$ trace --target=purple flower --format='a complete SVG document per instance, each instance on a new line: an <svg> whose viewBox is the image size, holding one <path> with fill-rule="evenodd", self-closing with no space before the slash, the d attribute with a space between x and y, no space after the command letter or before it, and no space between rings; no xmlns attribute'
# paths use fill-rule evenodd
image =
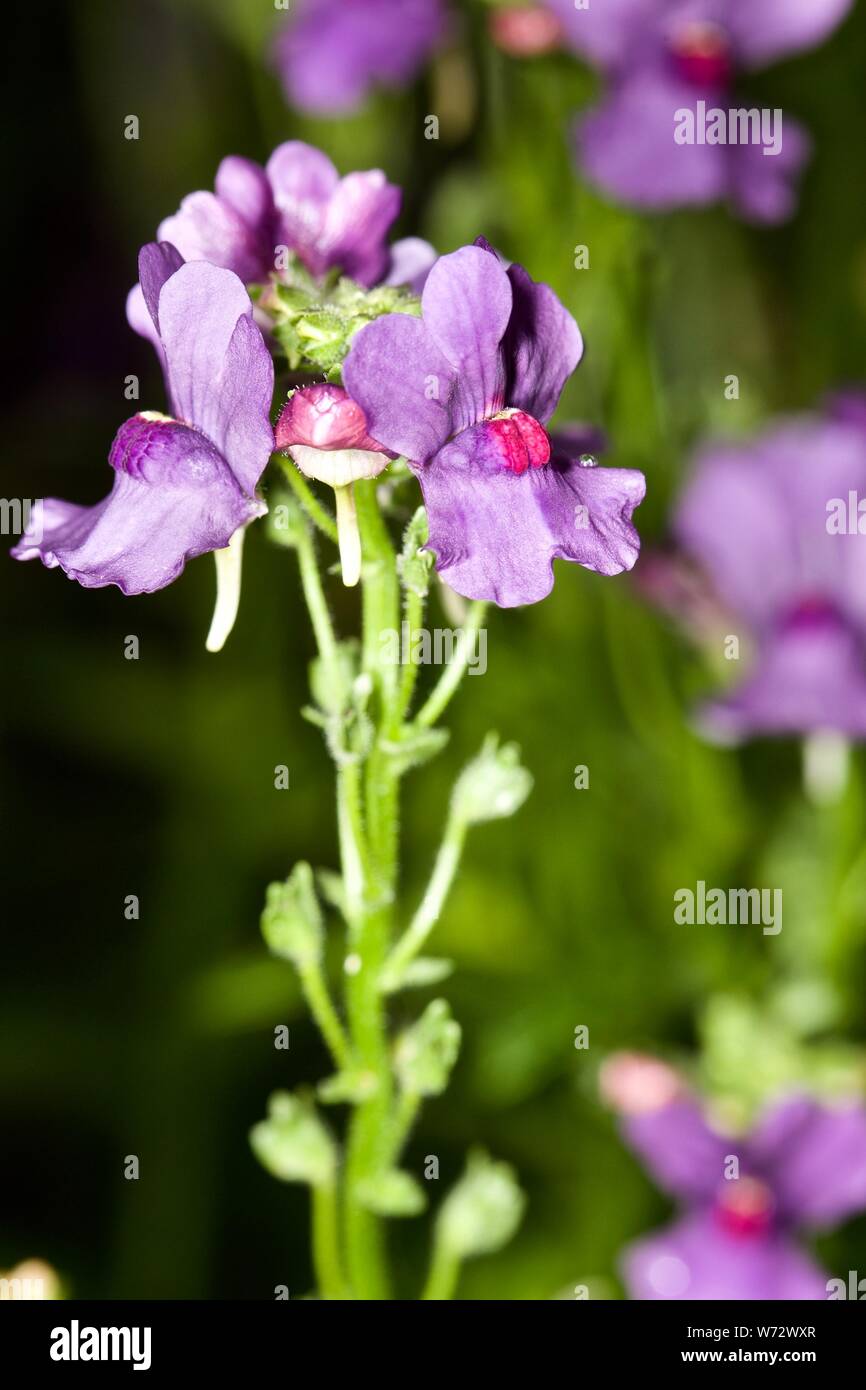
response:
<svg viewBox="0 0 866 1390"><path fill-rule="evenodd" d="M12 552L19 559L40 558L47 567L59 567L87 588L115 584L126 594L150 592L173 582L189 558L226 547L237 531L266 510L255 490L274 445L269 417L274 377L271 356L252 318L252 306L244 286L233 272L205 264L185 264L173 246L153 244L143 247L139 260L141 287L165 365L172 416L140 411L119 427L108 457L115 474L112 490L104 500L89 508L50 497L34 511L30 526Z"/></svg>
<svg viewBox="0 0 866 1390"><path fill-rule="evenodd" d="M843 405L820 416L794 416L747 445L721 445L708 448L698 458L695 473L674 515L673 529L680 546L710 580L716 598L744 625L755 646L752 670L730 695L713 703L706 712L707 725L718 737L732 741L753 734L797 734L830 729L854 737L866 736L866 517L860 534L858 498L866 498L866 412L857 413L846 396Z"/></svg>
<svg viewBox="0 0 866 1390"><path fill-rule="evenodd" d="M299 0L296 15L281 29L275 42L274 57L288 101L304 111L319 114L343 114L361 105L374 85L399 86L411 80L444 37L447 25L445 7L441 0Z"/></svg>
<svg viewBox="0 0 866 1390"><path fill-rule="evenodd" d="M698 143L707 112L746 109L734 88L739 75L820 43L846 15L853 0L605 0L577 10L572 0L546 0L561 18L571 47L605 73L608 89L601 103L577 124L578 159L588 178L613 197L639 207L658 209L728 200L744 218L771 224L791 214L795 199L793 183L808 156L808 140L801 127L784 117L772 155L753 137L745 143ZM695 143L677 143L674 136L682 112L694 112L698 128Z"/></svg>
<svg viewBox="0 0 866 1390"><path fill-rule="evenodd" d="M866 1111L860 1102L827 1106L807 1097L790 1098L767 1109L748 1136L723 1135L710 1126L695 1098L686 1095L624 1118L623 1134L660 1186L683 1204L685 1211L673 1224L628 1247L624 1257L624 1275L631 1297L637 1300L821 1300L828 1296L827 1275L797 1243L796 1232L831 1228L866 1207Z"/></svg>
<svg viewBox="0 0 866 1390"><path fill-rule="evenodd" d="M414 237L387 247L387 234L400 209L401 190L388 182L382 170L357 171L341 178L331 161L320 151L300 141L284 142L273 152L265 168L238 155L225 158L218 167L214 192L196 191L183 199L179 211L159 224L158 238L175 246L187 262L203 260L234 271L245 283L266 282L279 266L283 248L295 253L316 278L335 268L362 285L418 283L436 257L430 245Z"/></svg>
<svg viewBox="0 0 866 1390"><path fill-rule="evenodd" d="M406 457L419 480L428 514L430 548L436 553L438 570L459 594L508 607L538 601L550 592L553 582L552 560L558 555L609 576L633 566L640 545L630 517L644 495L644 479L638 472L588 467L569 453L553 449L545 426L556 407L563 385L582 357L582 340L576 324L548 286L534 283L520 266L505 267L486 244L475 244L439 259L430 273L422 297L422 320L408 315L387 315L361 329L343 368L343 382L365 413L370 434L384 446Z"/></svg>

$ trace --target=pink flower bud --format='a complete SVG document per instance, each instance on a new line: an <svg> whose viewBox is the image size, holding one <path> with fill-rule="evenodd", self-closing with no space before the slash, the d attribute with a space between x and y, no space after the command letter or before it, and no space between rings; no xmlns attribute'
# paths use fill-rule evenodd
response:
<svg viewBox="0 0 866 1390"><path fill-rule="evenodd" d="M362 449L366 451L385 453L384 449L368 436L365 413L343 388L325 382L294 391L283 407L276 425L276 444L278 449L286 449L294 445L302 445L331 452L344 449Z"/></svg>
<svg viewBox="0 0 866 1390"><path fill-rule="evenodd" d="M611 1055L600 1068L599 1087L602 1098L608 1105L622 1115L636 1115L648 1113L662 1108L684 1094L685 1088L681 1077L670 1065L646 1055L637 1053L623 1052Z"/></svg>

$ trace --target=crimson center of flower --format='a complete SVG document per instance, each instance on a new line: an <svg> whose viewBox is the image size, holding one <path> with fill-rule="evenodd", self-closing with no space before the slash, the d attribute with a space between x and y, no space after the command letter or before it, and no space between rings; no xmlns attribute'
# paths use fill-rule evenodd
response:
<svg viewBox="0 0 866 1390"><path fill-rule="evenodd" d="M711 22L694 20L687 22L677 29L670 42L670 49L678 74L693 86L704 88L722 88L728 86L733 78L734 66L731 43L725 31L719 26Z"/></svg>
<svg viewBox="0 0 866 1390"><path fill-rule="evenodd" d="M771 1226L775 1205L773 1195L769 1187L759 1179L747 1177L725 1181L716 1201L716 1215L720 1225L731 1235L746 1237L766 1233Z"/></svg>
<svg viewBox="0 0 866 1390"><path fill-rule="evenodd" d="M487 433L503 467L519 476L531 467L538 468L549 462L551 450L549 437L543 426L530 415L517 409L506 409L487 422Z"/></svg>

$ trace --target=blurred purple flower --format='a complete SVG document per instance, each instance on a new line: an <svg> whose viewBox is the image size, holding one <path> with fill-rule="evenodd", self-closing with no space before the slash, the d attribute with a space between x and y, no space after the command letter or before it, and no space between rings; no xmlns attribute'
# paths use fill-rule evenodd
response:
<svg viewBox="0 0 866 1390"><path fill-rule="evenodd" d="M158 240L174 245L186 261L207 261L234 271L245 283L266 282L276 268L280 247L296 254L315 277L336 268L363 286L418 283L436 256L430 246L414 237L387 247L387 234L400 209L401 191L378 170L351 173L341 179L332 162L319 150L298 140L279 145L264 167L237 155L224 158L216 172L215 192L197 191L184 198L178 211L159 225Z"/></svg>
<svg viewBox="0 0 866 1390"><path fill-rule="evenodd" d="M297 12L279 32L274 45L274 58L289 102L303 111L318 114L345 114L361 105L374 85L399 86L411 80L442 40L448 27L444 0L299 0Z"/></svg>
<svg viewBox="0 0 866 1390"><path fill-rule="evenodd" d="M739 214L750 220L772 224L790 215L795 205L794 181L808 157L809 142L801 127L784 116L779 153L765 155L760 143L679 144L673 139L678 111L720 110L744 109L735 87L739 75L819 44L843 20L853 0L608 0L577 10L573 0L546 0L562 21L568 44L605 74L608 86L601 103L578 121L577 134L578 159L588 178L606 192L627 204L656 210L728 200Z"/></svg>
<svg viewBox="0 0 866 1390"><path fill-rule="evenodd" d="M583 345L577 325L547 285L535 284L521 266L506 267L484 242L440 258L429 274L422 298L423 319L401 314L385 316L361 329L342 370L346 387L365 413L370 434L383 445L406 457L419 480L428 514L430 547L437 555L437 568L457 593L507 607L539 601L553 588L553 557L569 559L608 576L633 566L640 544L630 517L646 491L642 474L633 471L591 467L594 462L553 447L544 426L555 409L565 382L580 360Z"/></svg>
<svg viewBox="0 0 866 1390"><path fill-rule="evenodd" d="M866 1110L860 1102L832 1105L798 1096L769 1107L748 1136L727 1136L711 1128L695 1098L683 1095L658 1106L625 1116L622 1133L659 1185L683 1204L686 1210L673 1224L629 1246L624 1255L624 1278L633 1300L820 1300L828 1297L827 1275L796 1242L797 1231L832 1228L866 1207Z"/></svg>
<svg viewBox="0 0 866 1390"><path fill-rule="evenodd" d="M757 734L802 734L828 729L856 737L866 736L866 535L858 531L857 498L866 499L866 409L855 410L850 395L822 415L791 417L747 445L712 445L699 456L694 474L674 515L673 530L680 547L708 576L714 593L728 611L745 624L756 646L753 671L730 695L713 703L704 713L708 730L726 741ZM853 528L849 525L850 497L855 497ZM841 509L843 530L840 534L836 519Z"/></svg>
<svg viewBox="0 0 866 1390"><path fill-rule="evenodd" d="M238 529L267 510L255 492L274 445L269 418L274 376L271 356L253 319L250 298L235 273L207 264L185 264L173 246L152 243L143 248L138 259L141 287L164 363L173 417L142 411L123 423L110 448L109 463L116 472L111 493L91 508L51 498L34 509L30 526L12 552L19 559L40 558L47 567L59 567L87 588L115 584L126 594L149 592L166 586L180 574L187 559L225 547Z"/></svg>

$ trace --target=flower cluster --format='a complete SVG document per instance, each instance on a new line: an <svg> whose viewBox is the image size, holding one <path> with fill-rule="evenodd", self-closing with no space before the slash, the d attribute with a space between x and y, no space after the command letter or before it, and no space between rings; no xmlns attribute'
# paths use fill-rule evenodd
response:
<svg viewBox="0 0 866 1390"><path fill-rule="evenodd" d="M233 155L219 165L214 192L194 192L158 227L158 240L140 253L140 281L127 300L129 323L153 343L164 369L171 414L138 413L120 429L108 458L117 475L111 496L91 509L49 499L13 553L20 559L38 557L88 586L116 584L127 594L157 590L177 577L186 560L209 550L223 551L265 507L257 489L275 446L304 473L335 488L344 580L357 583L361 562L350 486L383 471L401 454L420 483L429 518L429 544L440 572L459 594L508 606L536 602L551 590L555 556L610 576L633 566L640 545L630 517L644 495L644 478L635 472L595 467L595 460L576 453L567 434L552 439L545 428L583 351L576 322L547 286L535 284L521 266L506 267L484 240L437 260L429 245L413 237L388 247L387 234L400 206L400 192L377 170L340 177L324 154L298 141L279 146L264 167ZM271 349L286 358L288 392L273 435L271 418L274 378Z"/></svg>
<svg viewBox="0 0 866 1390"><path fill-rule="evenodd" d="M602 1090L622 1116L623 1139L639 1156L660 1187L684 1205L684 1212L671 1226L632 1245L624 1255L624 1276L632 1297L639 1300L819 1300L828 1298L828 1275L796 1242L799 1230L826 1230L866 1209L866 1110L860 1100L829 1104L801 1095L788 1096L769 1105L748 1134L733 1134L712 1124L704 1107L671 1068L653 1059L627 1055L611 1058L602 1074Z"/></svg>

